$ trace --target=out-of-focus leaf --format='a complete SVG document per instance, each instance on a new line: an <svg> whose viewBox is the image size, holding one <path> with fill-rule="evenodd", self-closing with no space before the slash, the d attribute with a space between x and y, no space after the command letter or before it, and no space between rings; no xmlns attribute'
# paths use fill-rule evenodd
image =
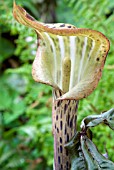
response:
<svg viewBox="0 0 114 170"><path fill-rule="evenodd" d="M37 134L36 131L37 133L37 128L34 126L26 126L19 128L19 130L20 132L24 132L26 134L31 138L33 139L36 135Z"/></svg>
<svg viewBox="0 0 114 170"><path fill-rule="evenodd" d="M18 93L22 94L26 92L27 79L20 75L21 74L15 73L11 73L13 74L9 74L9 76L7 76L6 82L9 87L13 90L17 91Z"/></svg>
<svg viewBox="0 0 114 170"><path fill-rule="evenodd" d="M8 162L5 166L6 169L10 169L15 170L15 168L21 167L19 166L21 165L26 161L22 158L19 158L18 156L15 158L10 158L9 164Z"/></svg>
<svg viewBox="0 0 114 170"><path fill-rule="evenodd" d="M6 159L9 159L15 152L13 149L12 151L10 150L4 153L5 154L0 155L0 165L4 162L8 160Z"/></svg>
<svg viewBox="0 0 114 170"><path fill-rule="evenodd" d="M3 110L7 108L11 105L12 99L12 97L9 97L10 95L7 89L0 83L0 110Z"/></svg>
<svg viewBox="0 0 114 170"><path fill-rule="evenodd" d="M15 100L13 104L12 103L11 111L10 112L6 112L4 116L4 123L6 124L10 123L15 120L21 115L24 113L25 109L25 105L23 101L18 98L16 99Z"/></svg>
<svg viewBox="0 0 114 170"><path fill-rule="evenodd" d="M13 44L11 43L12 42L4 38L0 37L0 63L1 63L6 59L10 57L12 55L13 55L15 49Z"/></svg>

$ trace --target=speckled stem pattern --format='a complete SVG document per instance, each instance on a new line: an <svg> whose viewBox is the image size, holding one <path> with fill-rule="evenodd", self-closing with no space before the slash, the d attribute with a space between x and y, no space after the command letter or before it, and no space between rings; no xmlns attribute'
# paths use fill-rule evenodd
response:
<svg viewBox="0 0 114 170"><path fill-rule="evenodd" d="M52 120L53 118L53 126L54 144L54 170L70 170L71 165L68 151L66 149L64 146L74 135L76 131L76 121L77 117L76 113L78 106L78 101L74 100L61 100L57 101L56 99L62 95L60 91L56 90L53 95L54 96L53 105Z"/></svg>

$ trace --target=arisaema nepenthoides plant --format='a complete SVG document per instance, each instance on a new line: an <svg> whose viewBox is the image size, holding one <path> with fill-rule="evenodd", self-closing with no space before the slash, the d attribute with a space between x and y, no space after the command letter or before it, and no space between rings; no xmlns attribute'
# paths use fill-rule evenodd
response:
<svg viewBox="0 0 114 170"><path fill-rule="evenodd" d="M69 170L71 166L69 154L68 150L64 146L74 135L76 131L76 121L77 117L76 113L78 105L79 100L87 97L96 87L101 77L104 65L109 48L109 42L107 38L100 32L88 29L77 28L73 25L60 23L54 24L47 24L37 21L31 16L21 7L14 3L13 13L14 17L18 22L34 29L38 36L38 47L35 60L34 59L32 70L32 75L35 81L41 83L46 84L52 86L53 90L53 98L52 117L52 121L54 140L54 170Z"/></svg>

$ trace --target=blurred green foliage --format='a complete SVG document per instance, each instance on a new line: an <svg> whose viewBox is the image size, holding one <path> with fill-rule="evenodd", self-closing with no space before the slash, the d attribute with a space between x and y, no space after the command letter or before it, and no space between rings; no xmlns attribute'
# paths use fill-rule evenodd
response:
<svg viewBox="0 0 114 170"><path fill-rule="evenodd" d="M32 63L34 59L36 51L36 35L34 31L19 24L15 21L12 15L12 0L1 0L0 3L0 169L5 170L41 170L51 170L53 162L53 143L51 119L51 88L34 82L31 75L31 71ZM79 105L78 116L78 129L81 120L86 116L90 114L98 114L113 107L114 107L114 44L114 1L96 0L69 0L58 1L48 0L32 0L26 1L18 0L17 3L21 5L34 17L39 20L47 22L65 22L73 24L79 27L95 29L105 34L109 39L111 44L111 48L107 59L102 78L96 90L88 98L81 101ZM104 125L100 125L93 130L94 136L93 140L101 152L105 153L108 148L109 158L114 161L114 156L113 152L114 148L114 133L107 127L104 128Z"/></svg>

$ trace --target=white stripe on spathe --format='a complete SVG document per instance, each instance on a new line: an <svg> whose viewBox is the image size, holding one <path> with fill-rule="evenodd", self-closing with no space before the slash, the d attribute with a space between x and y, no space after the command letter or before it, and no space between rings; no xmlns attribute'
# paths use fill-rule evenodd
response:
<svg viewBox="0 0 114 170"><path fill-rule="evenodd" d="M54 70L54 80L56 84L57 82L57 63L56 50L53 40L51 38L48 33L45 32L45 34L47 37L52 47L54 56L54 68L53 66Z"/></svg>
<svg viewBox="0 0 114 170"><path fill-rule="evenodd" d="M78 82L79 82L81 78L82 68L85 54L87 43L87 39L89 38L85 37L84 39L84 43L82 51L82 55L81 59L80 64L78 75Z"/></svg>
<svg viewBox="0 0 114 170"><path fill-rule="evenodd" d="M58 39L60 49L61 59L60 67L62 68L60 68L61 72L60 83L60 87L62 90L62 84L63 74L62 63L63 59L65 56L65 47L63 37L58 35L57 37Z"/></svg>
<svg viewBox="0 0 114 170"><path fill-rule="evenodd" d="M57 36L57 37L59 41L60 50L61 54L61 61L65 56L65 50L64 41L62 36Z"/></svg>
<svg viewBox="0 0 114 170"><path fill-rule="evenodd" d="M72 36L68 37L70 38L70 54L71 64L71 68L70 79L69 90L73 87L74 81L74 73L76 61L76 36Z"/></svg>
<svg viewBox="0 0 114 170"><path fill-rule="evenodd" d="M91 55L94 49L95 45L95 41L92 41L92 45L91 50L90 49L89 55L87 59L84 67L83 68L83 69L81 76L82 74L82 78L87 67L89 61L91 57Z"/></svg>

